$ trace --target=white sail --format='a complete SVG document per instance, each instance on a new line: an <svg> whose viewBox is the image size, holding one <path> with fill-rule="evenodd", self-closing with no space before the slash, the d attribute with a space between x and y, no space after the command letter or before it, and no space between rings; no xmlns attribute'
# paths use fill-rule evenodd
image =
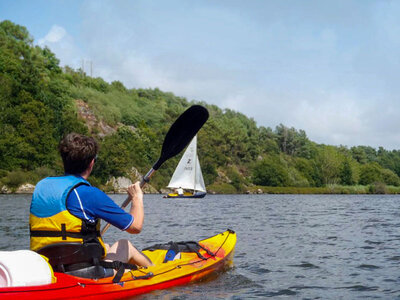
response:
<svg viewBox="0 0 400 300"><path fill-rule="evenodd" d="M170 188L175 189L179 188L192 190L197 191L206 192L206 190L197 153L197 137L195 136L187 148L180 161L167 187Z"/></svg>

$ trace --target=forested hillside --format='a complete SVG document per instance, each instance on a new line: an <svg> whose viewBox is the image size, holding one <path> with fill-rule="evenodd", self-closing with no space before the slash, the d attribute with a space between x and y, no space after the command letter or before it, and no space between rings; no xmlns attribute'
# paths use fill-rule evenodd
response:
<svg viewBox="0 0 400 300"><path fill-rule="evenodd" d="M0 188L4 185L12 189L27 181L34 184L42 177L62 173L62 164L57 152L58 141L66 133L73 131L95 136L102 147L91 181L95 184L104 188L111 177L125 176L134 168L145 174L158 157L165 134L172 123L186 108L193 104L205 105L211 114L209 119L198 135L198 154L208 190L231 193L253 191L264 186L275 187L302 187L311 192L315 187L344 186L359 186L351 191L385 192L396 191L400 183L400 152L363 146L354 147L321 145L309 140L305 132L279 124L274 129L257 126L254 120L238 112L197 101L193 101L156 89L128 89L119 81L109 83L100 78L92 78L80 70L74 70L68 67L61 68L57 57L48 49L34 45L27 29L8 21L2 21L0 25ZM179 159L177 157L166 162L152 180L152 185L158 189L165 188Z"/></svg>

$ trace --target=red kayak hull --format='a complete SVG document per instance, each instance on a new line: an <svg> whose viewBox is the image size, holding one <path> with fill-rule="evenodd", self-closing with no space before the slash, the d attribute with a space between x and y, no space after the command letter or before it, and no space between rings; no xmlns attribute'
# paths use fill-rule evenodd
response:
<svg viewBox="0 0 400 300"><path fill-rule="evenodd" d="M147 268L125 273L120 283L112 283L112 278L108 278L96 280L87 279L76 277L61 273L54 273L57 279L56 283L40 286L18 287L0 288L0 299L73 299L81 298L90 299L121 299L149 292L155 290L164 289L197 281L210 275L222 270L231 265L236 241L236 234L230 230L205 240L198 242L216 255L211 256L201 249L201 254L208 259L205 260L199 259L197 255L193 253L183 254L181 259ZM146 255L150 255L153 262L159 258L164 257L166 250L157 250L152 253L146 253ZM142 276L150 273L154 276L146 277Z"/></svg>

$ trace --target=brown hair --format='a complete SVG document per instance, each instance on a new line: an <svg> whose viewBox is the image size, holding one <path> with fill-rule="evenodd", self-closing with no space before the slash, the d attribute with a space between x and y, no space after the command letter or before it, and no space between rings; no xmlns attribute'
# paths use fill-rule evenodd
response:
<svg viewBox="0 0 400 300"><path fill-rule="evenodd" d="M77 133L70 133L61 140L59 147L59 151L63 161L65 173L72 174L80 174L86 170L89 166L91 162L96 156L99 148L98 144L94 138L85 136Z"/></svg>

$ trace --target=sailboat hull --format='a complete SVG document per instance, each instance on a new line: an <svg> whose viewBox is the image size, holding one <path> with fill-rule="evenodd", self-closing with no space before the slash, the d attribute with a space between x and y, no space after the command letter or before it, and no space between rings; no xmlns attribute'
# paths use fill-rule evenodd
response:
<svg viewBox="0 0 400 300"><path fill-rule="evenodd" d="M180 195L176 193L170 193L166 195L166 198L203 198L207 195L206 194L205 192L197 192L193 194L187 193L182 194L184 195Z"/></svg>

